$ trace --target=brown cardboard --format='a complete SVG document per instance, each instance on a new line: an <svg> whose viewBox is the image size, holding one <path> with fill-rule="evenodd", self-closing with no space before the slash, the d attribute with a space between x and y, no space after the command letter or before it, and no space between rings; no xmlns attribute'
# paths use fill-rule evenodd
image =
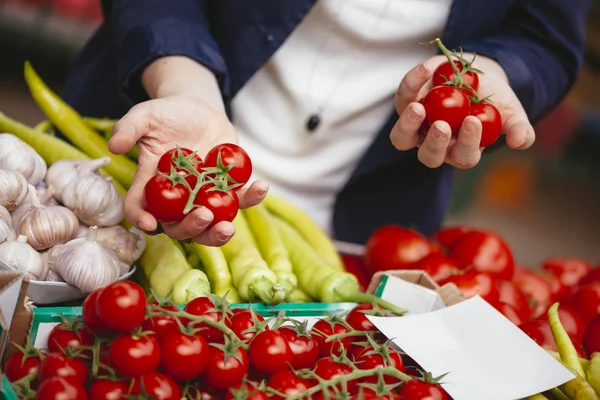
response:
<svg viewBox="0 0 600 400"><path fill-rule="evenodd" d="M5 356L10 356L13 352L17 350L15 343L21 346L25 346L33 321L33 312L28 303L29 299L26 295L29 285L29 277L25 277L22 283L21 292L21 296L9 330L9 344L6 350Z"/></svg>

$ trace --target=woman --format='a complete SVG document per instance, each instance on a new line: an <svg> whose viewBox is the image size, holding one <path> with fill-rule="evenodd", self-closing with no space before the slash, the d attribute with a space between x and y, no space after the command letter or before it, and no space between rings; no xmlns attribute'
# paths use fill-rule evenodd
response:
<svg viewBox="0 0 600 400"><path fill-rule="evenodd" d="M107 0L102 2L106 20L76 60L67 83L67 100L83 114L119 118L108 149L120 155L139 142L139 168L126 200L126 216L140 229L216 246L226 243L234 232L234 226L223 222L206 231L213 215L207 209L196 209L181 223L161 226L142 207L143 184L152 176L158 157L176 144L195 149L203 156L216 143L237 142L248 151L254 163L256 181L240 197L244 208L261 202L269 188L306 210L337 239L361 244L376 227L389 223L413 226L427 235L441 225L451 194L453 168L473 168L480 159L481 122L475 117L466 118L456 139L451 138L449 126L441 120L434 123L424 141L417 133L426 112L417 101L430 88L433 71L444 59L434 46L417 46L440 36L449 48L478 53L474 66L482 71L480 95L490 95L501 113L506 144L513 149L528 149L536 139L531 123L549 112L573 85L582 63L585 20L591 0L317 0L145 0Z"/></svg>

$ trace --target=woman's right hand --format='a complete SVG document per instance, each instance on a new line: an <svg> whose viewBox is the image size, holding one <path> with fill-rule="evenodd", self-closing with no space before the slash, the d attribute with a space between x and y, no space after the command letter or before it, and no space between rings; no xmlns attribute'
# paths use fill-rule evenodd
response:
<svg viewBox="0 0 600 400"><path fill-rule="evenodd" d="M234 128L223 111L211 107L203 98L186 95L173 95L147 101L136 105L115 125L108 149L115 154L125 154L137 143L139 152L138 167L133 183L126 196L124 210L125 216L135 227L151 235L162 231L173 239L190 240L209 246L219 246L225 244L236 231L232 223L220 222L211 228L207 229L213 218L211 211L205 208L197 208L188 214L184 220L178 223L159 225L156 219L143 209L143 194L145 185L156 172L158 160L163 154L177 145L195 150L203 158L210 149L219 143L237 143L237 138ZM246 208L260 203L267 194L268 184L263 181L257 181L238 192L240 208Z"/></svg>

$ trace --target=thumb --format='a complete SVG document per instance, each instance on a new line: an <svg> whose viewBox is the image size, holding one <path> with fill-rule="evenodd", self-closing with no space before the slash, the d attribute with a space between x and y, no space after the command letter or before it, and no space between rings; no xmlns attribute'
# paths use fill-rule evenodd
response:
<svg viewBox="0 0 600 400"><path fill-rule="evenodd" d="M108 150L114 154L124 154L131 150L139 140L149 132L150 128L150 122L152 119L154 107L151 100L138 104L133 107L117 122L113 128L112 136L108 144Z"/></svg>

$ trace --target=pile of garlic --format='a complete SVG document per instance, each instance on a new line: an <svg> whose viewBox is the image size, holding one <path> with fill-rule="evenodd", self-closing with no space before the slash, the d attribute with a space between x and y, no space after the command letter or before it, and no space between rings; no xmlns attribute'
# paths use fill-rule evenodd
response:
<svg viewBox="0 0 600 400"><path fill-rule="evenodd" d="M141 255L146 245L144 235L133 228L130 232L118 224L123 218L123 201L111 180L101 176L98 171L110 162L109 157L92 160L60 160L48 167L40 155L22 140L10 134L0 134L0 269L28 273L35 281L65 282L86 293L115 281L130 270L131 266Z"/></svg>

